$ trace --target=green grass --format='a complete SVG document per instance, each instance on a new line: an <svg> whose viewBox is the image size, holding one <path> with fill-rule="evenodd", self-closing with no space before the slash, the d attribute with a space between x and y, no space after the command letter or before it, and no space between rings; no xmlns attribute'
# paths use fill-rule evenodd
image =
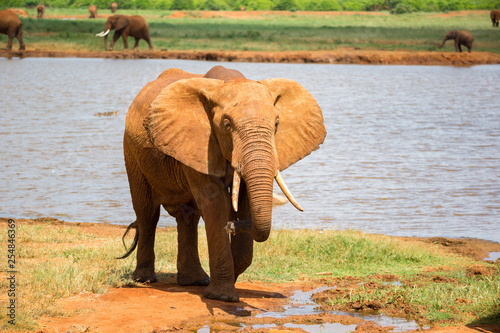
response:
<svg viewBox="0 0 500 333"><path fill-rule="evenodd" d="M474 51L484 51L500 53L500 29L492 28L488 12L470 12L466 15L444 17L436 16L440 13L418 13L399 15L347 15L331 16L327 15L309 16L297 14L289 16L269 15L250 19L202 18L194 12L182 18L173 19L169 18L171 11L133 10L123 10L119 13L144 15L150 26L150 34L155 49L213 51L222 50L283 51L318 50L332 50L345 47L352 47L364 49L405 50L436 50L447 31L456 29L469 30L475 37ZM103 30L105 18L101 17L95 20L83 18L72 20L23 18L25 42L28 48L72 50L103 50L103 40L94 35ZM62 10L53 10L57 12L50 15L87 15L87 11L74 9ZM448 51L455 50L450 40L443 50ZM123 42L118 40L115 50L123 50ZM147 44L142 40L138 46L143 50L147 50ZM6 37L0 35L0 42L6 42ZM109 14L107 10L103 10L103 14ZM129 45L134 40L129 38Z"/></svg>
<svg viewBox="0 0 500 333"><path fill-rule="evenodd" d="M255 244L254 262L248 270L240 276L240 281L255 280L273 282L282 282L302 280L325 284L337 284L341 281L357 281L360 287L344 292L349 296L332 298L329 306L340 305L359 300L377 299L389 304L399 301L418 310L414 314L430 322L453 324L498 320L500 305L500 275L494 265L445 253L439 247L414 240L410 241L381 235L369 235L361 232L345 231L340 232L304 230L300 231L280 230L273 232L268 242ZM57 226L49 224L19 224L16 229L18 270L17 277L18 300L17 329L37 329L37 319L43 316L71 316L58 305L57 300L83 292L104 293L110 288L136 284L129 278L135 266L135 254L124 260L114 259L124 253L121 239L122 229L117 228L113 236L97 236L81 227L71 225ZM156 241L156 267L160 281L176 273L177 237L175 228L159 229ZM465 272L472 264L487 267L497 273L484 277L467 277ZM200 258L204 267L208 272L208 254L205 233L200 228ZM400 285L385 284L379 280L381 275L396 277ZM6 245L7 233L5 226L0 231L0 242ZM365 284L378 283L380 287L363 290ZM7 281L4 277L0 281L0 290L6 290ZM437 275L445 277L442 283L437 283L431 278ZM456 304L458 298L474 301L470 303ZM0 322L7 322L3 310L0 314Z"/></svg>

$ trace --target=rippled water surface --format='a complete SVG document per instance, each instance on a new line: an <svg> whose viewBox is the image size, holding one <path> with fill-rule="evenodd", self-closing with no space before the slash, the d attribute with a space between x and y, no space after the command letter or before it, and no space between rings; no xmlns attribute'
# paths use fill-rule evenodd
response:
<svg viewBox="0 0 500 333"><path fill-rule="evenodd" d="M240 70L249 78L257 80L278 77L294 79L307 88L316 98L323 111L328 135L320 149L283 172L284 178L305 212L298 212L289 204L274 209L274 228L354 229L391 235L473 237L500 241L500 117L499 88L500 66L477 66L468 68L425 66L376 66L231 63L221 65ZM49 216L71 221L91 221L128 224L134 220L123 159L122 139L127 109L141 88L167 68L177 67L193 73L204 73L217 63L172 60L49 59L0 59L0 139L2 156L0 214L5 217L32 218ZM159 224L171 225L176 222L164 213Z"/></svg>

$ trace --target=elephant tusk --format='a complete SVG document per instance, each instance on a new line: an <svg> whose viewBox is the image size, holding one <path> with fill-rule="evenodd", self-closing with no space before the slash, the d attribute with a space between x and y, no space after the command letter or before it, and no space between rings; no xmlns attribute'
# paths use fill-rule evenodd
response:
<svg viewBox="0 0 500 333"><path fill-rule="evenodd" d="M107 35L108 33L109 35L110 29L106 30L108 31L104 31L100 33L96 34L96 36L103 37Z"/></svg>
<svg viewBox="0 0 500 333"><path fill-rule="evenodd" d="M239 191L240 187L240 183L241 179L239 174L238 171L234 170L233 180L232 193L232 203L234 211L237 212L238 210Z"/></svg>
<svg viewBox="0 0 500 333"><path fill-rule="evenodd" d="M295 208L296 208L300 211L304 211L301 207L297 202L291 193L283 179L278 169L276 177L275 178L277 183L285 195Z"/></svg>

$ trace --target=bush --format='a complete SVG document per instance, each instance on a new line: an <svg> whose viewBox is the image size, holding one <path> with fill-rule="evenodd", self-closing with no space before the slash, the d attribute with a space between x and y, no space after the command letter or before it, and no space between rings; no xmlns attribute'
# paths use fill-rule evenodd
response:
<svg viewBox="0 0 500 333"><path fill-rule="evenodd" d="M391 14L405 14L415 12L415 9L410 5L400 3L391 9Z"/></svg>
<svg viewBox="0 0 500 333"><path fill-rule="evenodd" d="M217 10L215 11L222 10L229 10L231 9L229 5L223 0L205 0L201 5L202 8L208 10Z"/></svg>
<svg viewBox="0 0 500 333"><path fill-rule="evenodd" d="M271 10L274 6L272 1L270 0L243 0L241 4L241 6L246 8L246 10Z"/></svg>
<svg viewBox="0 0 500 333"><path fill-rule="evenodd" d="M239 10L242 6L249 10L287 10L338 11L342 10L353 11L366 11L389 10L394 14L401 14L422 11L426 12L437 11L471 10L500 8L500 0L119 0L119 9L151 9L174 10ZM43 2L48 8L79 8L86 9L91 4L97 5L98 11L109 9L109 4L113 0L0 0L0 8L34 8L37 4Z"/></svg>
<svg viewBox="0 0 500 333"><path fill-rule="evenodd" d="M195 8L193 0L174 0L170 9L175 10L194 10L197 8Z"/></svg>
<svg viewBox="0 0 500 333"><path fill-rule="evenodd" d="M304 10L317 11L341 11L342 9L341 5L339 4L337 0L324 0L320 1L312 1L306 4Z"/></svg>
<svg viewBox="0 0 500 333"><path fill-rule="evenodd" d="M288 10L288 11L297 9L297 5L295 1L296 0L279 0L273 8L275 10L279 10L283 11Z"/></svg>

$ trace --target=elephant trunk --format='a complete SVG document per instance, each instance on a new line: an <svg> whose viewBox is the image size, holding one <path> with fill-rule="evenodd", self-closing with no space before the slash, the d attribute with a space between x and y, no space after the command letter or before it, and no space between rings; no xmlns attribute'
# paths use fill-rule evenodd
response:
<svg viewBox="0 0 500 333"><path fill-rule="evenodd" d="M252 226L251 233L254 240L260 242L267 240L271 231L272 213L273 181L278 166L277 157L274 153L273 147L271 143L271 133L261 135L264 133L255 133L251 139L245 140L252 143L244 145L243 154L241 173L246 184L250 206L252 221Z"/></svg>

